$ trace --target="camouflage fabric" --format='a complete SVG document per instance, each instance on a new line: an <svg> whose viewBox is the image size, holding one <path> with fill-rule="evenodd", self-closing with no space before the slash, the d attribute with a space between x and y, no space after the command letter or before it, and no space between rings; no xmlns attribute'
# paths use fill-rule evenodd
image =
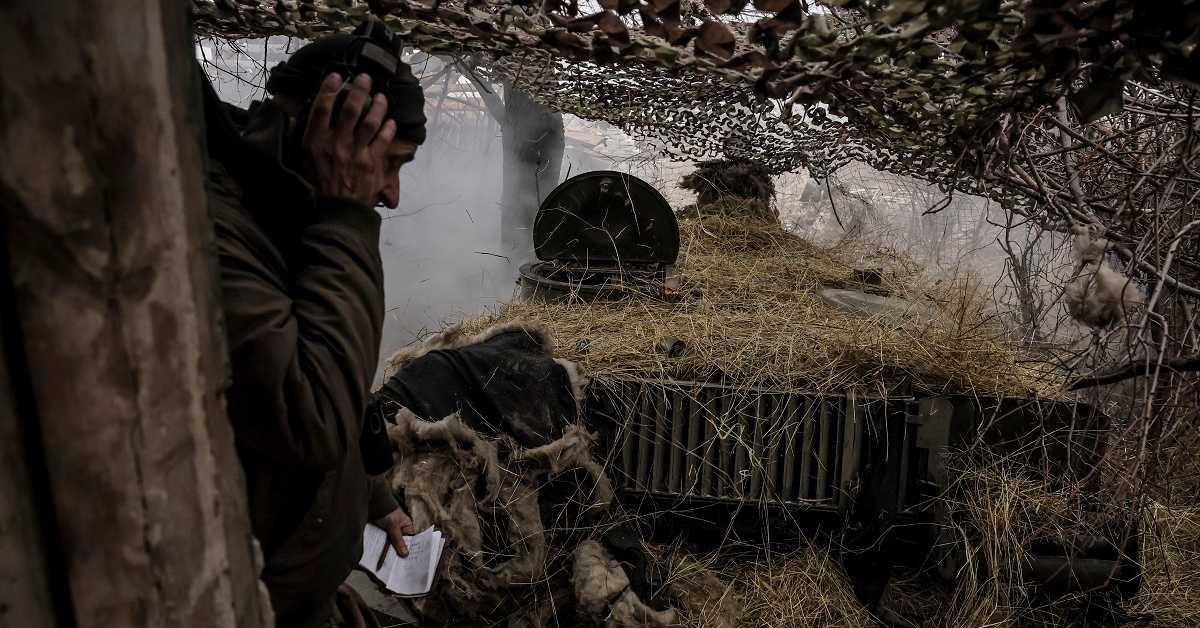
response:
<svg viewBox="0 0 1200 628"><path fill-rule="evenodd" d="M488 79L507 79L553 109L611 123L638 139L652 140L668 156L683 160L754 159L774 173L806 169L819 178L852 161L937 183L947 190L988 195L1010 210L1048 225L1127 223L1154 187L1138 183L1147 179L1195 185L1189 161L1174 158L1174 139L1189 134L1200 70L1200 0L1154 3L1131 0L874 0L705 0L596 0L597 4L545 0L536 6L518 0L371 0L366 4L349 0L192 0L198 32L228 37L290 34L307 37L353 28L370 11L382 16L413 45L427 52L485 59ZM1124 240L1132 250L1143 230L1135 224L1118 224L1131 233ZM1135 192L1123 200L1114 189Z"/></svg>

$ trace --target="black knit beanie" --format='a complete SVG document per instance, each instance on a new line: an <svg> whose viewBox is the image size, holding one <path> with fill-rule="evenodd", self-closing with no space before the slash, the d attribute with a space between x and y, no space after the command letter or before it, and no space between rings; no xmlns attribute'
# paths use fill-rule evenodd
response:
<svg viewBox="0 0 1200 628"><path fill-rule="evenodd" d="M387 97L389 109L387 117L395 121L397 127L396 138L422 144L425 138L424 96L421 86L414 76L409 65L401 61L399 43L380 21L372 19L361 26L352 34L333 35L316 40L300 48L287 60L271 69L266 88L271 95L285 95L310 104L324 78L334 72L340 73L346 81L359 73L368 73L372 79L371 95L382 93Z"/></svg>

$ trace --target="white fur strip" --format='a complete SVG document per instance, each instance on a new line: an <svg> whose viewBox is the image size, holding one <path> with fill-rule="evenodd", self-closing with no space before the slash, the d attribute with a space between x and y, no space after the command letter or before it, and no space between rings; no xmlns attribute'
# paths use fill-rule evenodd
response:
<svg viewBox="0 0 1200 628"><path fill-rule="evenodd" d="M552 355L554 347L549 332L541 325L519 320L494 325L473 336L466 335L461 324L457 324L398 350L389 358L385 370L384 377L387 378L408 364L434 350L461 348L485 341L500 334L512 331L523 331L538 341L548 355Z"/></svg>

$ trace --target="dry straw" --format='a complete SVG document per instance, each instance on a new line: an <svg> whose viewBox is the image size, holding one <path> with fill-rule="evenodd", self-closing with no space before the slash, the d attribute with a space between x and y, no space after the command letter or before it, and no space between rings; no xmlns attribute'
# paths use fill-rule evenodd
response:
<svg viewBox="0 0 1200 628"><path fill-rule="evenodd" d="M1055 395L1062 383L1039 368L1040 361L1015 346L988 309L984 290L971 278L932 280L901 255L862 243L845 243L823 248L785 230L777 222L713 211L710 204L705 215L681 219L682 248L679 262L685 296L674 303L642 295L617 301L507 304L494 314L466 323L469 333L498 322L525 319L544 325L552 332L559 356L580 362L592 376L623 375L664 376L817 391L842 390L851 386L882 389L900 382L928 392L974 392L980 394ZM855 266L883 268L883 286L894 295L929 306L921 316L867 316L843 311L826 303L817 293L823 287L863 287L855 278ZM655 349L661 339L679 338L688 348L683 356L669 358Z"/></svg>
<svg viewBox="0 0 1200 628"><path fill-rule="evenodd" d="M726 573L741 589L742 616L738 625L757 628L780 626L826 626L844 628L865 628L875 625L869 614L856 599L840 566L828 552L815 548L805 548L788 554L777 554L759 562L727 566Z"/></svg>
<svg viewBox="0 0 1200 628"><path fill-rule="evenodd" d="M997 461L991 465L975 461L962 463L956 470L957 483L943 494L945 511L955 514L940 522L946 532L935 552L952 545L965 549L966 561L950 584L928 577L899 578L888 595L893 607L924 626L1062 627L1084 625L1083 617L1089 612L1097 616L1124 615L1140 626L1169 627L1197 626L1200 611L1200 511L1153 504L1139 518L1138 556L1125 556L1143 566L1141 588L1130 598L1120 599L1114 590L1100 595L1078 592L1063 596L1040 596L1037 583L1029 581L1024 572L1035 540L1057 540L1065 542L1087 536L1104 538L1116 547L1125 546L1130 528L1104 524L1128 518L1134 510L1086 497L1095 493L1075 483L1061 483ZM1105 609L1097 614L1097 603Z"/></svg>
<svg viewBox="0 0 1200 628"><path fill-rule="evenodd" d="M713 628L728 622L716 609L726 600L737 610L732 624L743 628L769 628L799 626L817 626L833 628L867 628L875 625L870 615L856 599L844 572L833 555L817 546L805 546L790 552L768 552L749 547L726 549L720 553L693 554L676 547L653 546L649 548L655 569L661 570L661 592L669 596L676 582L712 578L728 585L727 591L716 591L710 596L714 603L706 607L681 609L680 624L689 628Z"/></svg>
<svg viewBox="0 0 1200 628"><path fill-rule="evenodd" d="M917 626L979 628L1069 627L1083 625L1089 599L1084 595L1053 598L1038 597L1036 586L1021 575L1031 539L1098 532L1097 522L1082 515L1073 490L1061 487L1051 490L1048 485L1019 472L974 469L961 478L961 500L946 505L959 513L948 537L970 548L970 560L949 583L931 572L896 571L884 603ZM877 625L855 597L835 555L815 542L785 553L739 548L697 556L675 548L653 547L652 553L666 583L707 571L728 584L738 607L736 625L743 628L794 626L857 628ZM1145 574L1140 592L1123 602L1110 597L1114 610L1136 620L1132 625L1161 628L1195 627L1200 611L1200 511L1155 505L1147 510L1142 527L1140 558ZM682 613L682 625L698 628L715 626L706 615Z"/></svg>
<svg viewBox="0 0 1200 628"><path fill-rule="evenodd" d="M1153 616L1153 626L1168 628L1194 627L1200 624L1200 508L1171 508L1160 504L1148 509L1142 542L1142 557L1144 572L1143 588L1130 607L1131 612Z"/></svg>
<svg viewBox="0 0 1200 628"><path fill-rule="evenodd" d="M1079 615L1083 597L1038 597L1035 585L1026 578L1025 568L1031 558L1029 551L1036 540L1055 540L1067 544L1083 535L1109 537L1103 522L1122 515L1118 512L1096 513L1084 495L1095 494L1077 485L1034 474L1029 468L997 460L986 462L950 457L955 483L941 495L946 516L939 524L943 532L934 552L953 549L961 550L964 563L959 567L953 584L931 609L915 587L900 585L892 597L911 614L935 619L938 624L968 626L1047 626L1070 625L1071 618ZM1119 547L1124 538L1110 538ZM917 600L905 599L916 594Z"/></svg>

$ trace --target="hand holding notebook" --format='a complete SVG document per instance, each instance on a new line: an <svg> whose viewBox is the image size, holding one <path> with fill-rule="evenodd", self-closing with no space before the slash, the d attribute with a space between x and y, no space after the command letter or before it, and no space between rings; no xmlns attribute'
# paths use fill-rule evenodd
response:
<svg viewBox="0 0 1200 628"><path fill-rule="evenodd" d="M404 537L410 554L405 558L400 557L392 546L385 531L369 523L363 531L363 553L358 564L390 592L396 595L414 597L426 595L431 589L444 544L441 532L431 527L415 535ZM382 553L384 557L382 566L378 560Z"/></svg>

